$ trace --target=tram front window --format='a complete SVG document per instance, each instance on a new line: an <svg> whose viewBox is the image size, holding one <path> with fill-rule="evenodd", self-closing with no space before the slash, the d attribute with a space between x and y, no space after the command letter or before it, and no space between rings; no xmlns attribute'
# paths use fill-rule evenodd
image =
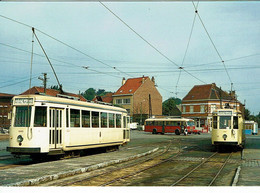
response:
<svg viewBox="0 0 260 193"><path fill-rule="evenodd" d="M34 123L34 127L46 127L47 125L47 108L45 107L35 107L35 114Z"/></svg>
<svg viewBox="0 0 260 193"><path fill-rule="evenodd" d="M219 119L219 129L231 129L231 116L220 116Z"/></svg>
<svg viewBox="0 0 260 193"><path fill-rule="evenodd" d="M16 107L15 120L14 127L28 127L30 126L31 112L31 106L18 106Z"/></svg>
<svg viewBox="0 0 260 193"><path fill-rule="evenodd" d="M217 116L213 116L213 128L216 129L217 129Z"/></svg>

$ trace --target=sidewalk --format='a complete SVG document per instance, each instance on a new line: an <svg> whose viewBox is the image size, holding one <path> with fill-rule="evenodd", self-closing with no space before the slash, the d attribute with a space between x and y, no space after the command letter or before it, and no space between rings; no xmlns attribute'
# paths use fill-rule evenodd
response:
<svg viewBox="0 0 260 193"><path fill-rule="evenodd" d="M60 160L56 161L42 163L2 170L0 172L0 186L21 186L36 185L41 182L45 182L50 181L57 179L82 173L104 167L117 163L123 162L150 154L158 150L158 148L147 147L145 148L136 148L120 150L115 152L105 153L77 158Z"/></svg>
<svg viewBox="0 0 260 193"><path fill-rule="evenodd" d="M245 149L243 151L243 161L240 167L241 169L239 173L238 179L237 186L260 186L260 140L260 136L256 136L252 137L253 136L249 137L246 138L248 138L247 140Z"/></svg>

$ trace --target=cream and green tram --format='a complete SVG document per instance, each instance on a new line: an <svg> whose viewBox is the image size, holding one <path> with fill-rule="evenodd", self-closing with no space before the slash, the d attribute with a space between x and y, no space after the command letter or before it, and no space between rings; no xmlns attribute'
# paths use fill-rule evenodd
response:
<svg viewBox="0 0 260 193"><path fill-rule="evenodd" d="M70 152L78 152L85 149L105 147L116 148L130 141L130 132L127 113L125 109L109 105L80 101L64 98L39 95L21 95L13 98L12 105L13 105L9 144L8 151L14 154L22 154L37 155L44 154L48 155L63 154Z"/></svg>
<svg viewBox="0 0 260 193"><path fill-rule="evenodd" d="M217 147L230 146L234 146L238 147L243 148L245 144L244 121L244 120L240 111L233 109L219 109L213 112L213 119L212 140L212 145Z"/></svg>

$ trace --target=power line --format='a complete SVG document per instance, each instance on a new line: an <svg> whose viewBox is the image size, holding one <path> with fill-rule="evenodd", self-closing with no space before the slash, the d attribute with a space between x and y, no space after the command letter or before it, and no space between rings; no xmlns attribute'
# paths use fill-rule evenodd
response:
<svg viewBox="0 0 260 193"><path fill-rule="evenodd" d="M195 12L194 16L191 29L188 41L184 55L181 66L183 67L181 68L180 69L180 70L176 85L176 99L177 97L178 92L177 91L178 85L180 78L181 74L184 64L185 59L186 57L190 42L193 31L194 26L197 14ZM197 10L199 4L199 0L196 7Z"/></svg>
<svg viewBox="0 0 260 193"><path fill-rule="evenodd" d="M118 19L134 33L145 42L157 52L162 56L165 58L171 63L179 68L180 68L180 66L169 58L164 54L148 41L137 32L124 21L110 9L104 4L100 1L99 1L101 5L105 8L113 15ZM189 75L193 77L201 82L205 83L207 83L203 81L186 70L184 68L183 71L184 71L189 74Z"/></svg>
<svg viewBox="0 0 260 193"><path fill-rule="evenodd" d="M87 54L76 48L75 48L68 44L48 34L36 28L34 28L35 27L29 25L16 20L10 18L2 15L0 15L0 17L4 18L6 19L17 23L30 28L31 30L33 27L35 31L37 31L54 40L72 49L73 50L78 52L96 61L113 69L119 72L127 75L128 76L130 75L122 71L117 68L110 65L98 59L94 58L94 57Z"/></svg>
<svg viewBox="0 0 260 193"><path fill-rule="evenodd" d="M233 84L230 76L228 72L224 61L216 47L211 37L204 24L201 18L195 5L193 1L192 0L193 7L194 5L195 13L197 14L200 21L207 35L210 40L210 41L212 44L215 50L221 61L223 65L225 70L230 82L232 83L230 84Z"/></svg>

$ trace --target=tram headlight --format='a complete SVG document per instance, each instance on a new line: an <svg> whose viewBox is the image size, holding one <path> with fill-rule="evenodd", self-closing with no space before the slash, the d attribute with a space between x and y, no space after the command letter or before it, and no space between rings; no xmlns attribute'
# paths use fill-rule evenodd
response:
<svg viewBox="0 0 260 193"><path fill-rule="evenodd" d="M17 138L17 141L20 143L24 140L22 136L20 134Z"/></svg>
<svg viewBox="0 0 260 193"><path fill-rule="evenodd" d="M225 139L226 141L227 136L225 133L223 136L224 141Z"/></svg>

